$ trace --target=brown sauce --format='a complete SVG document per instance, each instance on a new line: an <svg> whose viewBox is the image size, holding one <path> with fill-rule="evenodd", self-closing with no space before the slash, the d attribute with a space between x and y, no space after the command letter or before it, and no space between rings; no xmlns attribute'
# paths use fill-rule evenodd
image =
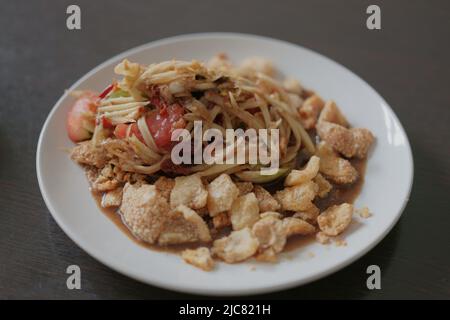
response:
<svg viewBox="0 0 450 320"><path fill-rule="evenodd" d="M350 203L354 203L362 188L364 181L364 176L366 167L367 159L352 159L350 161L359 174L358 180L354 183L350 185L339 185L333 184L333 188L325 198L314 201L315 205L318 206L321 211L333 205L340 204L345 202ZM193 249L198 247L199 243L166 246L152 245L137 238L133 234L122 220L121 216L116 207L105 208L101 207L102 194L96 192L92 192L94 198L98 206L103 213L123 232L133 241L137 244L146 248L162 252L179 253L186 249ZM292 251L311 243L314 241L314 236L304 237L306 236L295 236L288 239L287 243L283 251ZM226 228L216 234L212 234L213 240L220 238L231 231ZM268 186L264 186L272 193L277 189L282 189L282 184L279 183ZM202 246L211 247L211 244L201 244Z"/></svg>

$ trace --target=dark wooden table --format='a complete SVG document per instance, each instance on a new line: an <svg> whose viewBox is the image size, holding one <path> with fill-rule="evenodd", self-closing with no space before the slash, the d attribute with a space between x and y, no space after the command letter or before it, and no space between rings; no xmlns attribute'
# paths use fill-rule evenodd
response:
<svg viewBox="0 0 450 320"><path fill-rule="evenodd" d="M56 224L42 200L35 173L35 151L39 133L50 109L66 88L92 68L121 51L153 40L184 33L212 31L227 31L259 34L289 41L313 49L345 65L366 80L387 100L401 120L412 144L415 166L415 177L411 197L400 221L387 237L368 254L340 272L305 286L261 296L265 298L345 298L360 299L423 298L450 298L450 110L450 1L272 1L265 4L261 1L115 1L111 0L81 1L10 1L0 0L0 90L2 97L0 104L0 298L82 298L93 299L116 298L196 298L190 296L145 285L114 272L90 257L68 238ZM382 12L382 30L370 32L365 26L367 6L373 3L380 5ZM82 11L82 31L68 31L66 27L66 9L69 4L79 4ZM380 265L382 273L382 290L369 291L366 287L366 267L371 264ZM78 264L82 270L82 289L69 291L66 287L66 266Z"/></svg>

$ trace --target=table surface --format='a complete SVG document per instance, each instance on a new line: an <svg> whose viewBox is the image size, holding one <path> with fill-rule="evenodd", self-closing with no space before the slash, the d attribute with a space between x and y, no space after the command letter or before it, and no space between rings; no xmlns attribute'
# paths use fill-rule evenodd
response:
<svg viewBox="0 0 450 320"><path fill-rule="evenodd" d="M35 154L39 132L51 108L66 88L99 63L129 48L161 38L186 33L213 31L226 31L258 34L286 40L315 50L343 64L367 81L388 101L403 124L412 145L415 167L414 183L410 200L399 222L384 240L366 255L343 270L313 283L292 289L260 296L264 298L286 298L295 299L318 298L386 299L397 298L450 298L450 208L449 203L450 173L449 130L450 112L450 1L272 1L265 4L261 1L104 1L2 1L0 15L0 91L4 97L0 105L0 298L54 299L155 298L199 298L142 284L115 272L90 257L66 236L52 218L41 197L35 171ZM66 7L74 2L82 8L82 31L69 31L66 27ZM373 2L381 6L382 30L370 31L365 26L367 6ZM82 268L82 290L66 289L66 267L73 263ZM382 289L370 291L366 286L366 267L372 264L380 265L382 275Z"/></svg>

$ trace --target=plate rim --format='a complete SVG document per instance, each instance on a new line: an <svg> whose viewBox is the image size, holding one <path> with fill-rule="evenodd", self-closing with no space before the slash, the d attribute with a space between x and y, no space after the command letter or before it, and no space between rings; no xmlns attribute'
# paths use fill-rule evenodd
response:
<svg viewBox="0 0 450 320"><path fill-rule="evenodd" d="M84 251L96 260L114 271L138 281L162 288L185 293L221 296L261 294L300 286L327 276L340 270L353 263L371 250L382 241L397 223L402 215L410 197L414 179L414 163L412 151L409 139L403 126L394 111L381 95L361 77L340 63L318 52L298 44L270 37L246 33L226 32L202 32L184 34L158 39L129 49L113 56L98 65L82 76L67 89L54 105L48 114L40 132L36 152L36 171L40 192L51 215L58 225L71 240ZM407 157L410 167L408 175L408 189L400 209L388 227L381 233L366 247L339 264L307 278L281 284L256 287L247 289L218 289L186 287L182 285L171 285L159 279L148 279L135 274L126 269L113 265L92 251L80 237L61 221L48 196L48 192L44 185L41 167L41 151L44 134L47 130L51 118L70 91L113 60L118 60L147 48L154 47L182 40L196 40L203 38L235 38L271 41L295 48L299 47L322 58L347 72L358 79L367 87L374 92L383 103L390 115L399 124L399 128L405 139L405 145L407 149Z"/></svg>

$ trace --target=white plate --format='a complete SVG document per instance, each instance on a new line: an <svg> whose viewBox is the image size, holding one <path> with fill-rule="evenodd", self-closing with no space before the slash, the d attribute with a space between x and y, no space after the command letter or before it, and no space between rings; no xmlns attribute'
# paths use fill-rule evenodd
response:
<svg viewBox="0 0 450 320"><path fill-rule="evenodd" d="M232 60L238 61L249 56L263 56L271 59L282 73L298 78L307 87L315 90L326 99L334 99L354 126L369 128L375 134L377 141L370 155L363 189L356 202L356 207L368 206L375 215L345 233L345 238L348 243L347 247L325 246L313 243L290 253L277 264L261 264L254 261L233 265L220 263L213 272L203 272L183 262L177 255L152 251L137 245L118 229L97 207L88 189L88 184L81 168L70 160L63 150L72 146L66 134L65 123L66 114L73 99L65 93L54 106L45 123L40 136L37 151L37 174L42 195L53 217L70 238L92 256L113 269L140 281L161 287L185 292L214 295L229 295L262 293L297 286L325 276L346 266L370 250L387 234L397 221L408 199L413 177L413 161L408 139L398 119L383 98L363 80L342 66L323 56L305 48L281 41L252 35L213 33L181 36L157 41L136 48L114 57L92 70L75 83L69 90L85 89L102 90L114 77L113 66L124 58L146 64L172 59L190 59L205 60L219 52L226 52Z"/></svg>

